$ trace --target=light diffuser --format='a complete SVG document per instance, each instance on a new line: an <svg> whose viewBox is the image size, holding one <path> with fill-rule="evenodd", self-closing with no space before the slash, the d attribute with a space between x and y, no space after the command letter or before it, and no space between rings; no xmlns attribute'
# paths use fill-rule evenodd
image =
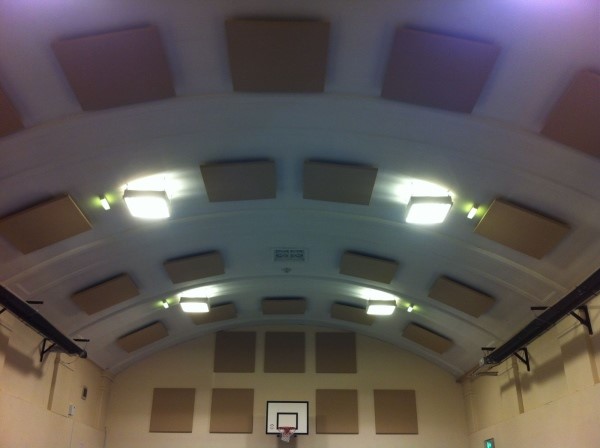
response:
<svg viewBox="0 0 600 448"><path fill-rule="evenodd" d="M198 298L180 297L180 305L183 311L187 313L205 313L209 312L209 306L207 298Z"/></svg>
<svg viewBox="0 0 600 448"><path fill-rule="evenodd" d="M406 219L406 223L417 224L438 224L444 221L453 203L450 196L437 197L425 196L412 196L408 204Z"/></svg>
<svg viewBox="0 0 600 448"><path fill-rule="evenodd" d="M393 314L396 308L396 301L391 301L373 300L369 302L367 308L367 314L372 315L389 315Z"/></svg>
<svg viewBox="0 0 600 448"><path fill-rule="evenodd" d="M126 189L123 197L128 208L132 216L144 219L167 219L170 215L170 201L165 191L152 191L134 190Z"/></svg>

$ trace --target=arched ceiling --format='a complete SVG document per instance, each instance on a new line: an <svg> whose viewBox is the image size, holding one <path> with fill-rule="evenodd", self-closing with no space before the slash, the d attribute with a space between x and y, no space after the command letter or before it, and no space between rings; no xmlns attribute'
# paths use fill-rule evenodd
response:
<svg viewBox="0 0 600 448"><path fill-rule="evenodd" d="M596 80L600 64L600 3L596 0L462 0L380 1L338 0L295 2L267 1L3 0L0 6L0 87L8 101L0 116L17 116L21 125L0 135L0 215L6 218L50 198L68 194L91 225L91 229L25 254L0 234L0 283L23 300L44 300L36 309L69 337L89 338L88 356L101 367L117 372L151 353L209 332L260 324L309 324L360 332L415 352L458 376L473 367L481 356L481 347L501 344L535 317L530 306L551 306L600 266L600 151L559 142L543 134L557 102L582 71ZM57 58L53 44L66 39L154 25L158 29L176 94L165 99L84 112ZM324 92L318 93L234 92L225 28L228 18L256 18L313 19L330 22ZM500 49L471 112L446 110L380 96L396 31L408 27L430 34L489 44ZM536 258L473 231L495 199L522 206L566 224L569 230L546 254ZM275 198L255 200L210 201L200 166L211 163L266 159L276 168ZM367 205L304 199L305 162L316 160L376 168L376 179ZM431 227L405 223L406 201L400 191L416 179L434 182L451 191L454 204L445 222ZM148 175L159 175L171 185L171 218L159 221L138 220L129 215L122 198L124 184ZM127 274L139 290L132 298L87 315L71 298L76 293L120 274ZM431 286L442 276L494 298L492 307L477 318L431 297ZM236 318L198 325L176 305L176 294L193 287L209 287L211 307L232 302ZM163 265L164 261L217 251L223 259L224 273L173 284ZM366 325L330 316L334 303L364 308L373 289L398 296L399 309ZM340 263L348 251L398 263L390 283L340 273ZM116 342L120 337L159 321L169 335L128 354ZM260 311L263 298L298 297L307 299L304 315L268 315ZM449 349L439 354L402 335L411 322L452 342ZM273 261L274 248L304 248L305 262ZM106 195L113 207L107 212L100 207L98 195ZM465 216L472 203L483 206L473 220ZM159 302L167 297L173 306L164 310ZM595 120L584 110L577 120ZM597 82L589 92L598 100ZM405 310L410 303L417 306L412 314Z"/></svg>

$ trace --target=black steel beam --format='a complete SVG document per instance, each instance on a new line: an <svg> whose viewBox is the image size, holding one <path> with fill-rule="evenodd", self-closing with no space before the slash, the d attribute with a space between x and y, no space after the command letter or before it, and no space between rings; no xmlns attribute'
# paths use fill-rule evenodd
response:
<svg viewBox="0 0 600 448"><path fill-rule="evenodd" d="M508 341L488 355L482 358L479 365L499 364L527 345L552 327L559 321L566 316L572 313L576 309L584 304L600 292L600 268L582 283L553 306L542 313Z"/></svg>
<svg viewBox="0 0 600 448"><path fill-rule="evenodd" d="M64 334L57 329L33 308L2 286L0 286L0 305L43 336L52 341L65 352L70 354L77 355L83 358L87 357L87 352L76 344Z"/></svg>

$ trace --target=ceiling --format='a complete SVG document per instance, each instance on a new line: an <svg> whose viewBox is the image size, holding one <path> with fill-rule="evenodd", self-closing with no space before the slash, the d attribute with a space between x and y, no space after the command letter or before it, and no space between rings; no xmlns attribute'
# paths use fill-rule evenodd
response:
<svg viewBox="0 0 600 448"><path fill-rule="evenodd" d="M25 250L0 233L0 283L23 300L43 300L37 311L70 337L86 338L89 357L101 367L116 372L154 352L207 333L258 324L313 325L356 332L384 340L422 356L459 377L475 365L482 355L481 347L501 344L534 318L531 306L552 306L600 266L600 146L590 130L598 120L600 53L600 3L596 0L339 0L292 2L273 1L3 0L0 6L0 117L0 217L8 218L50 198L70 196L90 226L44 247ZM235 84L232 42L245 44L253 38L227 36L225 21L244 18L255 24L309 24L327 22L322 85L302 93L264 87L252 92ZM127 60L107 59L118 75L108 86L111 95L94 90L104 79L94 71L94 50L86 47L77 55L59 45L86 35L128 36L128 30L151 30L149 40L157 39L166 87L152 98L109 102L127 72ZM533 211L529 218L566 229L542 255L533 256L474 230L494 200ZM122 199L124 185L151 174L167 181L171 191L171 218L150 222L131 217ZM418 180L433 182L450 190L454 204L444 224L425 226L405 223L407 187ZM260 199L211 200L203 165L225 167L249 161L268 166L254 178L237 174L227 180L243 180L242 193L263 181L273 189ZM236 317L215 322L195 322L176 305L176 294L193 287L209 287L211 307L233 303ZM489 66L481 68L472 105L460 110L444 102L456 80L443 78L445 70L459 70L480 59L471 46L482 47ZM77 293L123 274L134 284L132 296L89 315L76 301ZM431 297L431 288L441 276L494 300L478 317ZM333 304L363 309L374 290L396 295L400 302L395 314L363 323L332 316ZM316 163L334 169L321 174L315 192L361 190L366 172L366 204L314 199L306 193L309 166ZM209 272L174 284L163 263L198 254L210 256ZM128 353L116 340L156 322L163 324L165 337ZM400 93L382 94L382 86L403 76L430 56L408 93L423 92L426 99L405 100ZM263 298L305 298L306 310L301 314L263 314ZM562 118L557 108L583 72L589 82L580 97L588 104ZM405 330L412 323L449 343L439 352L415 342ZM69 65L97 78L79 83L105 105L84 103L65 67ZM377 279L340 271L345 256L362 255ZM274 261L275 248L304 249L304 261ZM575 123L588 123L589 143L561 137ZM491 227L520 235L520 221L491 222ZM411 32L425 38L425 47L402 48ZM51 225L45 216L27 224L36 235ZM273 82L320 71L311 64ZM285 55L306 55L313 41L300 39L301 45ZM392 271L389 281L378 277L380 262ZM112 206L107 212L100 206L99 195L106 195ZM482 205L475 219L466 218L472 204ZM473 84L461 76L457 85L473 91ZM418 83L431 78L440 91ZM160 300L167 298L173 306L164 310ZM341 169L342 181L329 175ZM371 191L368 172L375 175ZM108 52L121 48L113 42Z"/></svg>

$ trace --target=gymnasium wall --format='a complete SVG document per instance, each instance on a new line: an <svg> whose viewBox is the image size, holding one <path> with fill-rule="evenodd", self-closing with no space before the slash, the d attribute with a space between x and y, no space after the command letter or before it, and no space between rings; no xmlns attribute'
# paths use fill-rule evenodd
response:
<svg viewBox="0 0 600 448"><path fill-rule="evenodd" d="M597 448L600 435L600 295L588 304L594 335L588 335L587 329L573 317L568 316L528 347L531 371L527 372L525 364L513 357L494 370L498 372L498 377L486 376L462 382L467 410L470 448L483 448L485 439L494 438L496 448L542 446L546 448Z"/></svg>
<svg viewBox="0 0 600 448"><path fill-rule="evenodd" d="M298 437L293 446L311 448L342 447L347 448L395 448L402 445L417 448L443 447L448 448L464 448L468 445L464 403L461 387L450 374L422 359L391 345L360 335L356 335L357 373L315 373L315 339L318 329L304 326L261 327L242 330L256 332L256 367L253 373L215 373L213 367L216 334L212 334L174 347L148 357L117 375L112 387L107 424L107 448L189 448L203 446L214 448L266 448L279 446L275 435L265 435L266 401L309 401L309 421L310 435ZM315 434L315 398L317 389L345 389L358 390L358 434ZM374 389L415 390L419 434L387 435L375 434ZM254 390L252 433L246 434L210 433L212 388L246 388ZM193 424L192 433L149 433L154 388L195 388ZM265 335L266 331L293 331L306 333L305 373L264 373Z"/></svg>
<svg viewBox="0 0 600 448"><path fill-rule="evenodd" d="M40 363L39 349L43 338L9 313L5 312L0 315L0 448L103 448L105 437L104 428L111 378L88 360L62 354L48 353ZM84 385L88 391L86 399L82 399L82 392ZM73 415L69 416L69 405L75 406Z"/></svg>

